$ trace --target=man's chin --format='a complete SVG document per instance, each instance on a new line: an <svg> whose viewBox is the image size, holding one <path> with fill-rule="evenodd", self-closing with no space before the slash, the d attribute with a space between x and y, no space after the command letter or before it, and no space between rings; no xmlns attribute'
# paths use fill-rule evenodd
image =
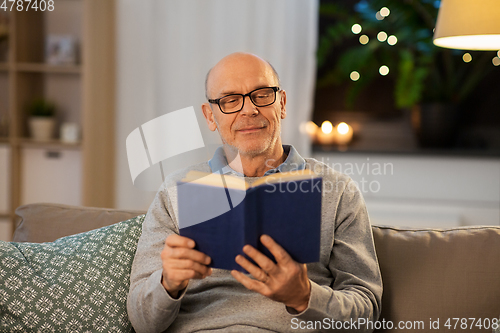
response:
<svg viewBox="0 0 500 333"><path fill-rule="evenodd" d="M255 157L261 155L266 154L274 150L275 145L279 142L278 137L266 135L250 135L248 136L235 138L231 143L226 142L228 141L223 140L224 144L229 150L233 155L238 154L242 156Z"/></svg>
<svg viewBox="0 0 500 333"><path fill-rule="evenodd" d="M224 144L226 148L230 150L233 154L238 154L244 156L255 156L260 155L267 151L269 149L269 145L261 142L262 143L256 144L246 143L238 145L233 145L226 143Z"/></svg>
<svg viewBox="0 0 500 333"><path fill-rule="evenodd" d="M270 143L267 142L263 143L262 142L258 144L244 144L237 147L239 154L253 157L264 154L269 151L271 147Z"/></svg>

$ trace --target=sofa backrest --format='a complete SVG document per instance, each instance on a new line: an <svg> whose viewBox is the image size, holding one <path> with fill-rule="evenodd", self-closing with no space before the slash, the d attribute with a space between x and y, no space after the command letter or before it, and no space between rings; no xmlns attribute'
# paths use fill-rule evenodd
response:
<svg viewBox="0 0 500 333"><path fill-rule="evenodd" d="M380 320L392 321L395 325L400 321L412 323L422 321L425 326L424 331L440 332L461 331L481 331L478 326L470 326L473 318L491 321L500 317L500 227L464 227L449 229L409 229L379 226L373 226L374 239L381 270L384 287L382 303L382 312ZM430 329L430 320L437 327L435 320L439 320L439 330ZM409 329L399 330L394 329L389 332L411 331ZM455 327L456 321L452 318L458 318L461 322ZM449 317L451 328L445 325ZM466 322L468 329L464 330L462 325ZM492 332L491 328L485 331Z"/></svg>
<svg viewBox="0 0 500 333"><path fill-rule="evenodd" d="M135 210L126 210L90 207L75 206L47 203L37 203L21 206L16 209L16 213L20 218L17 224L13 238L13 242L31 242L35 243L50 242L62 237L88 231L110 225L118 222L127 220L134 217L145 213L145 211Z"/></svg>

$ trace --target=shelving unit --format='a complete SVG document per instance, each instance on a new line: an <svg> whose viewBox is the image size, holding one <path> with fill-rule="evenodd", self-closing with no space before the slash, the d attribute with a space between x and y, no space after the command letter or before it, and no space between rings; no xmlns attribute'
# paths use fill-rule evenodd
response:
<svg viewBox="0 0 500 333"><path fill-rule="evenodd" d="M76 74L81 74L81 66L75 65L69 65L59 66L42 64L34 63L20 63L16 65L17 72L26 72L43 73Z"/></svg>
<svg viewBox="0 0 500 333"><path fill-rule="evenodd" d="M7 211L0 211L0 220L8 219L11 223L15 223L15 209L22 204L44 201L103 207L114 207L114 88L115 72L114 68L115 4L113 0L100 1L90 0L60 0L55 2L54 12L38 11L9 12L8 57L0 60L0 127L2 118L8 118L8 136L0 137L0 146L7 150L9 158L7 170L0 170L9 174L10 183L0 185L8 188ZM57 128L64 122L73 122L79 124L81 141L77 143L64 143L57 139L46 142L37 142L30 138L25 110L26 104L38 97L43 97L54 101L57 107ZM79 60L75 65L49 65L44 62L45 39L50 34L74 36L78 40Z"/></svg>

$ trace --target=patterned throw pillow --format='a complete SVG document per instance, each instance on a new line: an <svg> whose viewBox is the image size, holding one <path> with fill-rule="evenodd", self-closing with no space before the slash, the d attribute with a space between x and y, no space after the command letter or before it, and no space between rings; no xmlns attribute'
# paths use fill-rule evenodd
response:
<svg viewBox="0 0 500 333"><path fill-rule="evenodd" d="M16 243L0 242L0 332L129 332L133 331L127 315L126 305L131 267L141 230L144 214L135 218L106 227L79 234L61 238L51 243Z"/></svg>

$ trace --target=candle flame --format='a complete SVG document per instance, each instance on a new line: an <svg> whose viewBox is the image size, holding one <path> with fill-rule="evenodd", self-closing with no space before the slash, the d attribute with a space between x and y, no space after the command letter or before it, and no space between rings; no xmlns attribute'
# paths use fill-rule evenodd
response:
<svg viewBox="0 0 500 333"><path fill-rule="evenodd" d="M324 121L321 126L321 129L323 133L328 134L332 132L333 128L333 126L331 122L329 121Z"/></svg>
<svg viewBox="0 0 500 333"><path fill-rule="evenodd" d="M348 133L350 129L348 124L344 122L342 122L337 125L337 132L340 134L344 135Z"/></svg>

